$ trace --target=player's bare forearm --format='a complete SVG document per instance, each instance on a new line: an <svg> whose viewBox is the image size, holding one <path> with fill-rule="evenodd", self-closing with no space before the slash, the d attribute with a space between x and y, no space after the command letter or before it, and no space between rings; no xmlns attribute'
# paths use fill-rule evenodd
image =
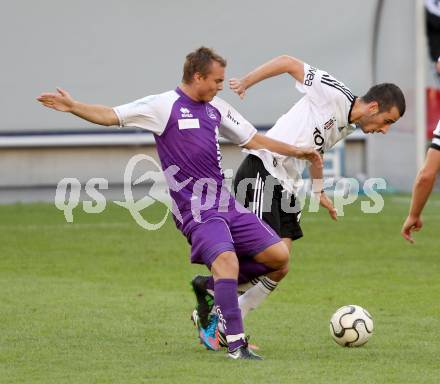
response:
<svg viewBox="0 0 440 384"><path fill-rule="evenodd" d="M72 97L67 91L61 88L57 88L57 92L49 93L43 93L36 98L43 106L62 112L66 112L71 113L81 118L93 123L107 126L119 124L119 120L112 108L100 105L94 105L82 103L75 100Z"/></svg>
<svg viewBox="0 0 440 384"><path fill-rule="evenodd" d="M314 193L318 193L320 194L323 189L324 182L323 179L323 167L318 167L314 164L309 165L309 171L312 182L312 190Z"/></svg>
<svg viewBox="0 0 440 384"><path fill-rule="evenodd" d="M409 215L413 217L420 217L422 211L432 191L438 173L440 169L440 151L436 149L430 148L427 153L426 159L423 168L419 171L414 184L412 198Z"/></svg>
<svg viewBox="0 0 440 384"><path fill-rule="evenodd" d="M72 108L71 113L83 119L96 124L107 126L118 125L119 121L117 115L111 107L100 105L94 105L82 103L75 101Z"/></svg>
<svg viewBox="0 0 440 384"><path fill-rule="evenodd" d="M248 149L266 149L284 156L295 157L301 159L308 160L317 167L322 167L322 159L318 152L311 148L299 148L277 140L273 139L261 134L257 133L244 147Z"/></svg>
<svg viewBox="0 0 440 384"><path fill-rule="evenodd" d="M309 171L312 184L311 186L313 195L319 199L320 205L327 209L331 218L336 221L337 219L337 212L333 205L332 201L327 196L324 191L323 167L316 167L316 165L312 163L309 167Z"/></svg>
<svg viewBox="0 0 440 384"><path fill-rule="evenodd" d="M286 73L288 73L295 78L298 82L303 82L304 78L304 64L302 61L290 56L286 55L282 55L275 58L269 61L255 69L243 77L242 81L244 86L246 89L259 82L268 78L280 75Z"/></svg>
<svg viewBox="0 0 440 384"><path fill-rule="evenodd" d="M422 211L432 191L435 181L435 175L431 175L431 176L423 174L423 169L417 177L413 190L413 192L409 214L409 216L417 218L420 217Z"/></svg>
<svg viewBox="0 0 440 384"><path fill-rule="evenodd" d="M264 135L257 133L244 147L247 149L267 149L271 151L282 155L295 157L298 153L298 148L282 142L270 138Z"/></svg>
<svg viewBox="0 0 440 384"><path fill-rule="evenodd" d="M431 147L427 153L426 159L423 168L419 171L414 184L411 203L409 213L401 229L401 233L404 238L411 243L415 243L412 237L412 232L421 230L423 223L421 219L421 214L434 186L437 174L440 169L440 151Z"/></svg>

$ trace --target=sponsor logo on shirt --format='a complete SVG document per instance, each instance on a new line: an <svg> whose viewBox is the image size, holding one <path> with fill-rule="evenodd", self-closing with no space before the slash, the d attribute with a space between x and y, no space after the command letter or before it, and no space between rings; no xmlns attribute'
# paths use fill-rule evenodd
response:
<svg viewBox="0 0 440 384"><path fill-rule="evenodd" d="M179 130L191 129L195 129L200 128L199 119L195 118L197 119L178 119L178 124Z"/></svg>
<svg viewBox="0 0 440 384"><path fill-rule="evenodd" d="M324 124L324 128L325 130L329 130L329 129L333 128L334 125L336 121L337 120L333 117L331 118Z"/></svg>
<svg viewBox="0 0 440 384"><path fill-rule="evenodd" d="M307 86L312 86L313 80L315 76L317 69L313 67L310 67L307 74L305 76L304 80L304 84Z"/></svg>
<svg viewBox="0 0 440 384"><path fill-rule="evenodd" d="M314 142L316 146L316 150L321 153L325 152L323 150L323 149L325 142L325 140L321 132L318 127L315 127L315 129L313 133L314 138Z"/></svg>
<svg viewBox="0 0 440 384"><path fill-rule="evenodd" d="M217 120L217 118L214 108L209 105L206 105L206 110L208 117L214 120Z"/></svg>
<svg viewBox="0 0 440 384"><path fill-rule="evenodd" d="M230 120L235 124L238 126L239 124L240 126L240 122L235 119L232 115L230 110L228 110L227 117Z"/></svg>
<svg viewBox="0 0 440 384"><path fill-rule="evenodd" d="M184 107L182 107L180 108L181 116L184 118L192 118L193 116L189 109Z"/></svg>

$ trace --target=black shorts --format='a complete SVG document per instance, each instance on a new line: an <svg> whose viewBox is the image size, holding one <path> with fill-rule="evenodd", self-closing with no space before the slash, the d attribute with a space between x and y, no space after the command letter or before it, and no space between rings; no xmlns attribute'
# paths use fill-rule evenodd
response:
<svg viewBox="0 0 440 384"><path fill-rule="evenodd" d="M259 157L252 155L248 155L241 164L234 180L234 190L238 201L270 225L281 238L290 238L294 240L301 238L303 235L300 225L301 210L293 209L295 206L295 197L283 190L278 180L271 175L265 168L262 161ZM243 189L247 183L245 191L238 191L238 185L242 182ZM283 209L283 207L289 207L292 209ZM246 179L252 179L248 181L242 181Z"/></svg>

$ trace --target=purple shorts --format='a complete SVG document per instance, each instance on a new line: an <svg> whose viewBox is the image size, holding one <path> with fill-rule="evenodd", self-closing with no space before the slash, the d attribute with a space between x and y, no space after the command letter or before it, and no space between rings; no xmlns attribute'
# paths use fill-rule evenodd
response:
<svg viewBox="0 0 440 384"><path fill-rule="evenodd" d="M198 223L192 227L187 237L188 241L192 245L191 258L192 263L204 264L210 269L213 262L219 254L228 251L236 252L238 258L245 257L252 257L266 249L268 247L281 241L278 235L265 223L254 214L250 212L243 213L239 212L234 208L226 212L219 212L215 209L204 212L202 223Z"/></svg>

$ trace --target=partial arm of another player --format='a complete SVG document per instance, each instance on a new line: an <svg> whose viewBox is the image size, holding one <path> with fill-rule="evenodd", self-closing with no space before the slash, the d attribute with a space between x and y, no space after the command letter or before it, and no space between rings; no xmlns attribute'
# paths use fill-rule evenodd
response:
<svg viewBox="0 0 440 384"><path fill-rule="evenodd" d="M265 79L287 73L289 74L302 84L304 80L304 63L300 60L287 55L281 55L269 61L250 72L241 79L232 78L229 82L230 88L243 99L245 95L245 91L252 86Z"/></svg>
<svg viewBox="0 0 440 384"><path fill-rule="evenodd" d="M312 192L315 196L319 196L320 204L323 207L327 209L331 218L336 221L337 219L337 212L333 205L332 201L329 198L325 193L323 189L324 185L323 172L323 167L318 168L311 164L309 168L309 171L312 182Z"/></svg>
<svg viewBox="0 0 440 384"><path fill-rule="evenodd" d="M409 242L413 243L414 241L411 235L411 232L418 231L422 228L423 224L420 216L425 205L431 193L438 173L440 169L440 151L436 149L430 148L427 153L426 159L423 167L419 172L414 183L411 203L409 213L402 227L401 232L402 236Z"/></svg>
<svg viewBox="0 0 440 384"><path fill-rule="evenodd" d="M289 156L307 160L311 162L313 166L322 171L323 164L322 159L320 155L317 151L312 148L301 148L293 146L277 140L272 139L262 134L256 133L251 140L246 143L243 147L247 149L265 149L285 156Z"/></svg>
<svg viewBox="0 0 440 384"><path fill-rule="evenodd" d="M83 119L93 123L106 126L119 125L119 120L116 114L112 108L107 106L86 104L77 101L72 98L68 92L60 88L57 88L57 93L43 93L36 99L42 104L47 107L58 111L71 113Z"/></svg>

